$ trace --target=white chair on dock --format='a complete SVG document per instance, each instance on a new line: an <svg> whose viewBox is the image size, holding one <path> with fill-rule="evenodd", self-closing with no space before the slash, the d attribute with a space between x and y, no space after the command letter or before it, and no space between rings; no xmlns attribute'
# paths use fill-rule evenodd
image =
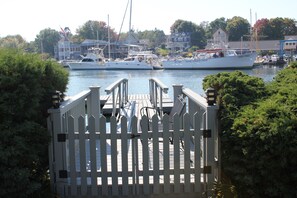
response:
<svg viewBox="0 0 297 198"><path fill-rule="evenodd" d="M174 99L174 104L168 116L169 116L169 129L172 129L173 127L173 121L174 115L176 115L181 118L181 117L183 114L186 104L186 103L182 95L181 95ZM158 114L158 112L156 108L152 107L143 107L140 109L140 113L141 117L145 115L146 116L147 116L149 123L148 121L148 126L143 126L142 122L141 124L141 128L146 127L147 127L148 131L151 131L152 129L152 117L156 114ZM163 125L162 127L163 122L159 115L158 116L160 120L159 125L159 129L163 130L162 129ZM173 143L173 138L172 139L171 137L170 142Z"/></svg>

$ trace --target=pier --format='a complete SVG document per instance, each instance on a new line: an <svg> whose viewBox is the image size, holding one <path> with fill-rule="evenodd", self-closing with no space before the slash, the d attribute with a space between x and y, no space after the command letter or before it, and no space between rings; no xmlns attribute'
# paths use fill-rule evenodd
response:
<svg viewBox="0 0 297 198"><path fill-rule="evenodd" d="M97 196L108 197L165 197L169 196L178 197L201 197L210 193L214 182L220 180L220 162L218 129L216 116L218 108L215 104L208 104L207 99L180 85L173 85L173 97L168 96L168 87L153 77L149 82L148 94L128 95L128 79L120 79L109 86L105 89L106 95L100 96L100 87L93 87L62 102L55 108L49 109L48 127L52 140L49 148L50 156L50 169L51 187L54 193L62 197L93 197Z"/></svg>

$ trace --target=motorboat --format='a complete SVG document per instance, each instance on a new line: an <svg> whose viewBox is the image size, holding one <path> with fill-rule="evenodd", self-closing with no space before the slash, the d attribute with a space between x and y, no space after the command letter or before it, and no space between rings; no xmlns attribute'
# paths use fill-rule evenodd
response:
<svg viewBox="0 0 297 198"><path fill-rule="evenodd" d="M157 56L154 54L146 52L134 53L131 54L126 58L122 60L107 61L104 57L103 54L93 53L95 52L90 52L85 55L87 56L82 56L82 60L74 62L69 62L68 65L71 70L148 70L161 69L163 68Z"/></svg>
<svg viewBox="0 0 297 198"><path fill-rule="evenodd" d="M82 56L82 59L78 61L68 62L69 69L74 70L105 70L107 67L107 65L104 58L102 49L98 48L90 48L85 56Z"/></svg>
<svg viewBox="0 0 297 198"><path fill-rule="evenodd" d="M154 54L150 51L144 51L136 52L132 51L134 52L130 52L128 57L122 60L118 60L112 61L107 62L107 69L110 70L146 70L161 69L163 68L161 63L159 60L158 56Z"/></svg>
<svg viewBox="0 0 297 198"><path fill-rule="evenodd" d="M172 60L172 59L162 61L162 65L164 69L248 69L253 67L257 54L256 52L237 53L236 50L210 49L206 49L204 50L197 50L193 58Z"/></svg>

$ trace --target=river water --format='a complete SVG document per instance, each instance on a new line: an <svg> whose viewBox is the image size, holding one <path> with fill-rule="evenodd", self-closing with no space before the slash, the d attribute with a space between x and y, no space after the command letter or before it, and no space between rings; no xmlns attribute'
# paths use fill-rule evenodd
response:
<svg viewBox="0 0 297 198"><path fill-rule="evenodd" d="M69 70L69 82L67 88L66 95L71 96L75 95L84 90L88 90L90 86L100 86L100 95L106 95L104 90L112 83L119 79L124 78L128 78L128 90L129 94L149 94L149 78L157 78L166 85L169 89L169 95L172 96L173 92L172 84L182 84L185 88L189 88L199 94L203 94L202 83L205 76L222 72L229 72L235 70L120 70L122 71L114 70ZM241 70L245 73L252 76L256 76L262 78L266 82L271 81L278 71L284 68L277 66L257 66L252 69L246 70Z"/></svg>

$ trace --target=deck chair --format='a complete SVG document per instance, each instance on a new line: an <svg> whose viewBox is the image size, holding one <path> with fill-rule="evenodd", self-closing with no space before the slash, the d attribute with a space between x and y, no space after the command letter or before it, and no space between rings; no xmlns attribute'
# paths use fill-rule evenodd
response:
<svg viewBox="0 0 297 198"><path fill-rule="evenodd" d="M173 123L173 117L176 113L179 116L181 116L184 110L186 103L183 97L182 96L181 94L180 96L179 96L174 100L174 104L173 107L170 112L169 117L169 122L172 123Z"/></svg>
<svg viewBox="0 0 297 198"><path fill-rule="evenodd" d="M170 129L172 129L173 123L173 117L176 113L179 116L181 116L183 112L186 105L186 103L182 95L180 95L174 100L174 104L169 114L169 117ZM143 127L148 127L148 130L152 129L151 128L151 118L153 115L158 113L158 112L155 108L151 107L142 107L140 110L140 112L141 116L146 115L149 119L149 126L140 126ZM161 121L162 123L162 120Z"/></svg>
<svg viewBox="0 0 297 198"><path fill-rule="evenodd" d="M182 96L181 94L180 96L179 96L174 100L174 104L173 107L170 112L169 117L169 129L172 129L173 127L173 117L176 113L177 114L179 118L180 117L183 115L184 108L185 110L186 103L183 97ZM170 141L172 145L173 143L173 138L170 138Z"/></svg>

